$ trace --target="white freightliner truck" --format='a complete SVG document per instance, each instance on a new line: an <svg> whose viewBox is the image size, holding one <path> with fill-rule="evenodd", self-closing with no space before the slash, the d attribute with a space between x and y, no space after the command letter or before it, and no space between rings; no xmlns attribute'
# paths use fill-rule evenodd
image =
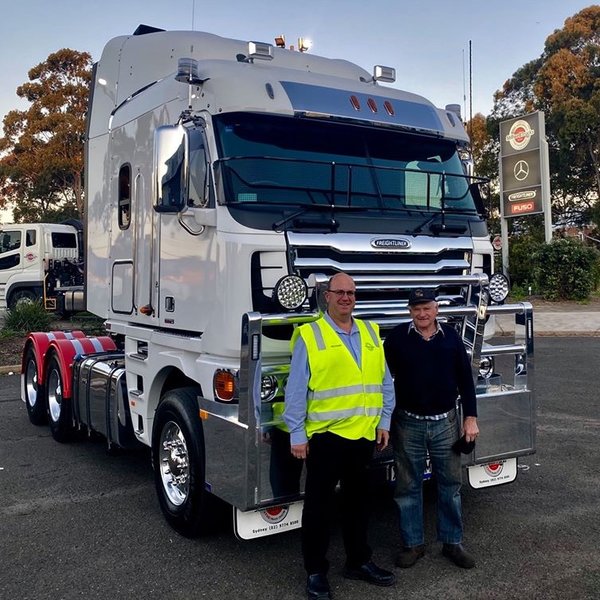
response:
<svg viewBox="0 0 600 600"><path fill-rule="evenodd" d="M394 79L393 69L375 66L373 75L352 63L296 52L262 43L238 41L200 32L164 31L142 26L132 35L111 39L94 69L88 117L86 156L86 309L106 319L107 337L89 338L80 332L30 334L23 355L22 395L33 423L48 421L57 441L67 441L75 428L101 432L111 446L150 445L158 497L167 522L186 536L200 533L211 524L211 498L215 496L234 506L235 533L247 539L299 527L303 477L290 455L280 414L290 357L289 342L294 326L317 319L322 309L322 291L328 277L341 270L352 275L357 285L356 315L379 322L382 333L408 317L407 298L412 286L435 288L442 318L459 329L471 354L478 392L481 439L466 460L470 483L477 487L512 481L517 474L517 457L535 452L534 406L531 385L533 346L532 310L530 304L494 305L489 301L503 292L491 278L493 257L476 178L470 177L467 135L454 108L438 109L422 97L379 84ZM484 342L486 324L499 311L516 315L515 339ZM374 465L390 467L390 455L374 457Z"/></svg>

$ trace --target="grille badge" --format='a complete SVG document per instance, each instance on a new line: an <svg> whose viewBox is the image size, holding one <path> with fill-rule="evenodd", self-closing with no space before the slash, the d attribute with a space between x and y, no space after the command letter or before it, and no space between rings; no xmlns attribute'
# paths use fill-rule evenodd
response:
<svg viewBox="0 0 600 600"><path fill-rule="evenodd" d="M407 249L411 247L411 243L408 239L402 238L375 238L370 241L371 246L378 249L397 250Z"/></svg>

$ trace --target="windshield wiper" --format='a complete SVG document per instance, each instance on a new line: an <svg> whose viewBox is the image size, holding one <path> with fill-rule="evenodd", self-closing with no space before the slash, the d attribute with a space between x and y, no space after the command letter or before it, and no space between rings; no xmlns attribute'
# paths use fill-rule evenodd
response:
<svg viewBox="0 0 600 600"><path fill-rule="evenodd" d="M429 229L434 235L438 235L441 233L455 233L460 234L464 233L468 228L464 225L459 225L447 224L445 218L445 210L435 213L419 225L411 232L414 234L421 233L424 227L430 225ZM433 223L441 214L442 218L442 223L439 224Z"/></svg>
<svg viewBox="0 0 600 600"><path fill-rule="evenodd" d="M281 228L291 221L314 210L320 211L338 211L347 212L368 210L368 207L340 205L313 204L306 205L293 213L273 223L272 227L274 231L280 232L284 230ZM339 223L335 218L333 213L327 223L312 221L300 221L296 224L300 226L317 227L329 226L332 231L336 231L339 227Z"/></svg>

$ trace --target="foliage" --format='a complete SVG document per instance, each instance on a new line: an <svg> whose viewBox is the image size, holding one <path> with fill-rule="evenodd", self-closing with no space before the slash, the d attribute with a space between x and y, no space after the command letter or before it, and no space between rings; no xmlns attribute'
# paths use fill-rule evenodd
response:
<svg viewBox="0 0 600 600"><path fill-rule="evenodd" d="M584 9L566 20L563 28L557 30L547 38L543 53L517 70L496 94L493 112L487 119L487 134L496 142L499 138L499 122L514 117L538 110L544 111L550 158L553 222L581 224L594 221L600 229L600 211L596 208L600 192L600 5L595 5ZM488 144L492 156L474 153L477 173L492 178L498 187L497 170L498 145Z"/></svg>
<svg viewBox="0 0 600 600"><path fill-rule="evenodd" d="M30 102L31 106L25 111L13 110L6 115L3 122L4 137L0 138L0 209L12 204L15 222L38 221L60 221L69 217L81 218L83 209L83 146L85 130L85 119L91 70L91 57L88 53L62 49L48 56L47 60L28 71L29 81L18 87L16 93Z"/></svg>
<svg viewBox="0 0 600 600"><path fill-rule="evenodd" d="M5 317L2 333L5 337L17 334L25 334L32 331L44 331L48 329L52 320L51 316L45 309L41 302L24 302L18 304L15 308L7 311Z"/></svg>
<svg viewBox="0 0 600 600"><path fill-rule="evenodd" d="M498 153L499 143L490 134L485 116L478 112L467 125L471 141L471 145L476 175L491 180L491 185L483 186L481 190L482 198L488 214L488 225L491 234L500 233L499 219L500 215L499 208L499 196L497 187L494 183L498 176Z"/></svg>
<svg viewBox="0 0 600 600"><path fill-rule="evenodd" d="M595 249L587 246L578 241L570 239L558 239L549 244L541 244L532 256L532 261L535 266L536 282L537 288L544 298L551 300L586 300L598 284L598 263L600 255Z"/></svg>
<svg viewBox="0 0 600 600"><path fill-rule="evenodd" d="M535 290L536 286L534 265L532 261L532 257L544 243L543 239L533 235L521 235L511 237L509 248L509 269L511 288L515 293L520 289L528 290L530 286Z"/></svg>

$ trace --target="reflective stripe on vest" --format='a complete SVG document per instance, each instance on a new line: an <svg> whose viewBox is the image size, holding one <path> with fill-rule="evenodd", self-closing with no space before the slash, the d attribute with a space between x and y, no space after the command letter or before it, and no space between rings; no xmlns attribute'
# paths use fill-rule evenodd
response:
<svg viewBox="0 0 600 600"><path fill-rule="evenodd" d="M324 318L298 328L298 333L304 340L307 350L310 372L307 412L306 431L309 438L315 433L330 431L350 439L366 438L374 440L376 427L379 421L383 405L383 381L385 370L385 362L382 345L378 333L377 325L355 319L361 342L361 368L357 365L355 359L338 334Z"/></svg>

